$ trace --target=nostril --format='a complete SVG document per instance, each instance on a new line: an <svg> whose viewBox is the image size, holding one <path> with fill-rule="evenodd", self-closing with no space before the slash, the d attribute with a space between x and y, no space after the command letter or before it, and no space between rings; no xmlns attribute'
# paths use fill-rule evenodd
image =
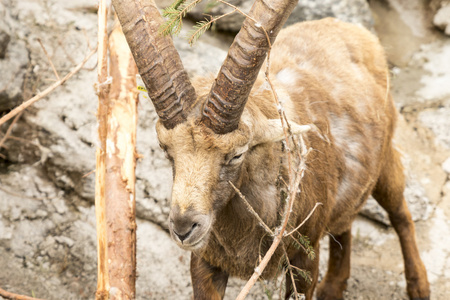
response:
<svg viewBox="0 0 450 300"><path fill-rule="evenodd" d="M177 229L173 228L173 231L175 234L180 240L182 242L188 238L196 228L200 226L200 224L198 223L193 223L192 225L187 232L183 233L179 233L180 231L181 230ZM176 231L178 230L178 232Z"/></svg>
<svg viewBox="0 0 450 300"><path fill-rule="evenodd" d="M169 218L169 228L173 239L179 243L191 245L197 243L205 236L208 226L210 220L209 215L201 214L194 210L189 209L181 213L179 208L176 204L176 206L172 207Z"/></svg>
<svg viewBox="0 0 450 300"><path fill-rule="evenodd" d="M182 235L178 234L175 230L173 231L180 240L182 242L189 236L190 232L189 232L186 234Z"/></svg>

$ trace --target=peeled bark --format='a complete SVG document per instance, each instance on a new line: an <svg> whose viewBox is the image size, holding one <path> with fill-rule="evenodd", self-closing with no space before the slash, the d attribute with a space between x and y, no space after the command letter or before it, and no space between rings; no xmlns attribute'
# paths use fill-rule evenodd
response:
<svg viewBox="0 0 450 300"><path fill-rule="evenodd" d="M135 211L135 173L136 156L137 98L136 80L137 68L125 39L120 28L116 28L111 34L109 42L110 46L110 74L112 78L111 86L107 83L106 62L106 50L102 51L104 58L99 54L99 82L98 86L99 100L98 118L100 146L97 150L96 181L96 203L98 254L98 281L96 299L135 299L136 261L136 234ZM105 39L98 38L107 46L105 33Z"/></svg>
<svg viewBox="0 0 450 300"><path fill-rule="evenodd" d="M96 299L99 300L108 299L109 287L109 281L107 265L108 258L107 249L106 221L105 202L105 180L106 168L105 164L106 154L107 110L108 104L109 85L105 84L108 78L107 65L107 33L106 29L107 19L107 9L105 0L99 1L98 20L98 77L97 90L99 102L97 116L98 124L99 146L96 151L96 168L95 191L95 203L97 235L97 261L98 271Z"/></svg>
<svg viewBox="0 0 450 300"><path fill-rule="evenodd" d="M110 37L110 71L113 79L109 99L108 119L106 147L106 216L108 248L108 268L110 284L110 299L134 299L135 295L136 263L136 237L135 204L136 131L137 125L137 99L136 79L137 69L124 36L120 28L115 28Z"/></svg>

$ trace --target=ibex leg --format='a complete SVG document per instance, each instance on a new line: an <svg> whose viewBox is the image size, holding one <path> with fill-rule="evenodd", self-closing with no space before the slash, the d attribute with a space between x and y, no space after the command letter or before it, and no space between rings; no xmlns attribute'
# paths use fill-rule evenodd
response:
<svg viewBox="0 0 450 300"><path fill-rule="evenodd" d="M228 279L228 274L216 267L211 266L205 261L203 259L192 253L191 256L191 266L190 270L194 293L194 300L219 300L223 299Z"/></svg>
<svg viewBox="0 0 450 300"><path fill-rule="evenodd" d="M300 294L304 294L306 300L311 300L313 295L314 290L317 283L318 278L319 260L319 244L318 240L315 244L314 249L316 256L314 260L309 259L306 254L303 253L303 250L299 250L298 254L292 258L290 260L291 265L295 267L305 271L309 271L311 276L311 282L307 282L303 277L298 274L295 268L291 268L294 276L296 291ZM286 290L285 299L290 299L290 297L294 292L290 271L286 275Z"/></svg>
<svg viewBox="0 0 450 300"><path fill-rule="evenodd" d="M343 293L347 286L347 281L350 275L350 266L351 244L351 228L349 230L340 235L329 238L329 254L328 269L325 277L319 285L317 292L317 299L320 300L343 299Z"/></svg>
<svg viewBox="0 0 450 300"><path fill-rule="evenodd" d="M390 221L396 232L399 238L402 250L404 261L408 295L410 299L419 300L429 299L430 293L426 270L420 257L415 238L415 228L408 208L403 195L404 187L404 177L403 170L398 152L391 148L373 193L374 197L378 202L388 213Z"/></svg>

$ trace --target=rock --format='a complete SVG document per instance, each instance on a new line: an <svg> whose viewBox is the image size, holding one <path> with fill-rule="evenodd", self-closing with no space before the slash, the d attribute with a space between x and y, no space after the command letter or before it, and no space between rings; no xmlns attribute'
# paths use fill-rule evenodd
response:
<svg viewBox="0 0 450 300"><path fill-rule="evenodd" d="M54 238L58 243L68 246L69 248L73 246L75 242L71 239L67 237L63 236L55 236Z"/></svg>
<svg viewBox="0 0 450 300"><path fill-rule="evenodd" d="M444 31L445 35L450 35L450 3L446 3L448 4L444 4L441 8L439 8L435 15L433 19L433 24L437 27Z"/></svg>
<svg viewBox="0 0 450 300"><path fill-rule="evenodd" d="M448 149L450 149L450 137L448 133L450 126L450 118L449 120L450 112L450 102L449 105L435 109L422 111L419 115L419 119L422 124L433 132L435 136L435 142L439 145L446 147Z"/></svg>
<svg viewBox="0 0 450 300"><path fill-rule="evenodd" d="M334 17L344 21L364 25L366 28L373 29L373 18L371 14L369 6L366 0L347 0L343 1L331 0L322 1L300 0L286 23L288 25L303 21L319 19L327 17ZM216 22L217 29L227 31L238 32L245 17L237 12ZM209 15L218 16L232 11L232 8L224 5L217 5L205 12ZM189 15L198 20L205 20L204 14L207 4L206 2L201 2ZM253 0L231 0L230 3L239 7L243 12L248 13L253 3Z"/></svg>
<svg viewBox="0 0 450 300"><path fill-rule="evenodd" d="M450 175L450 157L446 159L442 165L443 170L448 174Z"/></svg>
<svg viewBox="0 0 450 300"><path fill-rule="evenodd" d="M10 109L20 104L23 100L23 94L22 90L24 82L24 78L28 61L28 52L25 43L20 40L12 40L9 44L8 48L6 49L4 59L0 59L0 82L0 112Z"/></svg>
<svg viewBox="0 0 450 300"><path fill-rule="evenodd" d="M415 95L423 102L431 100L435 101L449 99L450 95L450 85L447 83L450 82L450 75L448 71L450 68L450 60L447 58L450 57L450 43L435 42L427 45L423 45L417 54L413 56L412 63L422 66L425 72L420 79L420 86ZM446 104L448 108L450 105Z"/></svg>
<svg viewBox="0 0 450 300"><path fill-rule="evenodd" d="M24 41L17 37L14 30L20 26L18 21L9 7L3 1L0 4L0 65L0 113L16 106L23 101L23 94L22 90L24 82L24 77L26 72L26 68L29 61L28 54Z"/></svg>
<svg viewBox="0 0 450 300"><path fill-rule="evenodd" d="M4 240L10 240L12 237L12 235L14 228L5 224L7 223L2 220L2 216L0 214L0 245L3 239Z"/></svg>
<svg viewBox="0 0 450 300"><path fill-rule="evenodd" d="M342 1L330 0L323 1L299 0L297 7L296 7L286 23L287 25L302 21L320 19L327 17L334 17L342 21L363 25L365 27L372 30L374 25L373 17L368 4L366 0L346 0Z"/></svg>
<svg viewBox="0 0 450 300"><path fill-rule="evenodd" d="M0 30L0 59L4 59L6 54L6 51L11 38L9 34L5 32Z"/></svg>

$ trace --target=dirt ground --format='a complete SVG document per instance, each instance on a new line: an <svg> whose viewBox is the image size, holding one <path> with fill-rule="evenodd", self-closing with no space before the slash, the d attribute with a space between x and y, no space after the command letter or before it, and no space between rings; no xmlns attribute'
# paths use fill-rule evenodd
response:
<svg viewBox="0 0 450 300"><path fill-rule="evenodd" d="M9 291L49 299L93 299L96 284L95 223L92 176L82 177L94 168L96 98L91 85L97 80L92 59L84 70L57 92L34 106L17 125L12 134L31 142L9 142L3 153L8 159L0 162L0 287ZM430 16L422 1L391 0L388 6L386 1L370 1L375 21L375 30L387 51L392 73L392 93L401 114L395 141L403 154L406 173L418 187L415 197L424 201L415 206L417 242L426 267L431 285L432 299L443 300L450 299L450 48L450 38L430 26ZM170 168L155 139L154 127L155 115L148 101L140 104L140 141L137 149L146 156L138 165L137 193L138 202L138 262L137 299L190 299L192 294L189 273L189 253L180 249L171 241L166 229L167 203L170 193ZM15 10L21 27L16 29L18 40L27 41L28 54L24 53L35 92L49 83L52 72L34 37L40 37L51 53L58 70L63 74L71 68L71 60L78 62L83 58L86 40L95 45L96 19L90 0L80 0L78 4L46 0L4 0ZM352 269L344 299L407 299L401 251L394 229L379 222L360 215L353 225ZM204 43L218 48L200 55L188 48L186 41L176 42L187 69L205 72L216 71L230 40L229 36L204 36ZM247 299L280 299L272 282L263 282L254 287ZM230 279L225 299L234 299L244 284L242 280ZM328 241L327 236L321 243L320 278L326 271ZM19 42L10 47L21 46Z"/></svg>

